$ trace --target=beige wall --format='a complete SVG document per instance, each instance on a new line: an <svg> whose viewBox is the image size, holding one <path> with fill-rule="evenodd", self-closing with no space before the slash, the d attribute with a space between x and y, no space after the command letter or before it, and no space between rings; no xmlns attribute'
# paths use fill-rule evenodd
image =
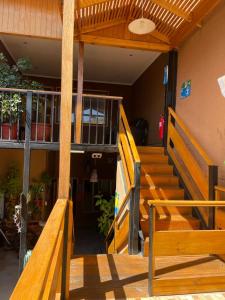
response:
<svg viewBox="0 0 225 300"><path fill-rule="evenodd" d="M133 96L129 110L131 113L131 119L139 118L143 118L147 120L149 124L148 144L156 144L161 143L159 137L158 128L158 124L160 116L164 111L165 97L165 89L163 83L163 79L164 67L168 62L168 54L161 54L157 59L138 79L133 86Z"/></svg>
<svg viewBox="0 0 225 300"><path fill-rule="evenodd" d="M219 175L221 184L225 185L225 99L221 94L217 82L217 78L225 74L225 2L213 14L207 21L204 26L188 39L179 51L178 72L177 99L177 105L176 109L178 113L183 119L193 134L208 154L219 167ZM179 99L180 90L182 82L187 80L192 80L192 89L191 96L183 101Z"/></svg>
<svg viewBox="0 0 225 300"><path fill-rule="evenodd" d="M21 178L21 182L22 182L23 170L23 150L13 149L8 149L6 150L0 149L0 177L5 176L10 165L14 163L17 165L20 171ZM46 170L48 157L46 151L37 150L33 150L31 153L31 164L30 177L31 181L32 181L39 178L42 172Z"/></svg>

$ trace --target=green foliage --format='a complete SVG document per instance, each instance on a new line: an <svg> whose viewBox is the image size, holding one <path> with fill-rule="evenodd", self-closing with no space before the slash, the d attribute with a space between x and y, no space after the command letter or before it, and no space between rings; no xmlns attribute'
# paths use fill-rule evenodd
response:
<svg viewBox="0 0 225 300"><path fill-rule="evenodd" d="M0 87L4 88L10 88L31 89L37 89L41 88L41 85L37 82L32 80L26 79L25 80L21 72L25 72L32 69L32 65L29 59L25 58L19 58L16 63L15 65L10 65L7 60L3 53L0 53Z"/></svg>
<svg viewBox="0 0 225 300"><path fill-rule="evenodd" d="M31 89L32 90L39 89L42 87L38 82L26 79L23 77L22 73L31 69L32 67L31 63L29 59L23 58L18 59L15 65L10 65L7 60L3 53L0 53L0 88L5 88ZM10 115L12 123L18 116L23 110L22 99L19 93L5 93L0 95L1 110L5 121L8 121Z"/></svg>
<svg viewBox="0 0 225 300"><path fill-rule="evenodd" d="M39 200L43 198L43 193L47 190L51 183L52 178L51 178L47 172L43 172L41 175L39 180L38 181L34 181L32 185L30 186L30 190L31 198L37 200Z"/></svg>
<svg viewBox="0 0 225 300"><path fill-rule="evenodd" d="M11 164L8 170L6 175L2 181L1 185L2 187L2 191L5 195L5 200L6 200L5 204L6 210L6 217L8 220L12 221L14 212L15 210L15 206L18 202L19 197L22 190L21 179L18 167L17 168L16 164Z"/></svg>
<svg viewBox="0 0 225 300"><path fill-rule="evenodd" d="M104 236L106 236L111 225L113 220L114 214L115 201L115 197L113 195L110 200L105 199L104 200L103 195L99 195L95 197L97 199L96 204L97 207L98 205L101 213L101 215L98 219L98 225L100 233L104 234Z"/></svg>
<svg viewBox="0 0 225 300"><path fill-rule="evenodd" d="M44 200L45 193L48 189L51 183L52 179L47 172L43 172L40 177L40 179L33 182L30 186L29 197L28 206L28 210L31 215L32 219L38 219L38 221L41 217L41 210L39 206L40 204L40 202Z"/></svg>
<svg viewBox="0 0 225 300"><path fill-rule="evenodd" d="M10 198L18 198L22 190L20 175L18 167L14 164L11 164L6 175L5 179L3 180L4 190L5 194Z"/></svg>
<svg viewBox="0 0 225 300"><path fill-rule="evenodd" d="M19 94L0 94L1 110L3 116L5 120L9 120L10 116L12 119L12 121L15 121L18 116L19 116L21 112L23 112L22 104L22 100Z"/></svg>

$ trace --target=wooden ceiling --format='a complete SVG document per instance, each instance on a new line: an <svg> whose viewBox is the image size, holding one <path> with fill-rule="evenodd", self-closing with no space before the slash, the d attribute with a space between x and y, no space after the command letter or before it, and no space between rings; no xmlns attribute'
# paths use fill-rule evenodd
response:
<svg viewBox="0 0 225 300"><path fill-rule="evenodd" d="M114 46L166 52L173 48L177 48L186 37L197 28L201 26L202 20L218 5L221 0L76 0L75 23L75 39L88 43L109 45ZM142 16L142 7L144 17L148 18L155 22L156 26L156 30L150 34L142 36L131 34L128 30L128 24L133 20Z"/></svg>

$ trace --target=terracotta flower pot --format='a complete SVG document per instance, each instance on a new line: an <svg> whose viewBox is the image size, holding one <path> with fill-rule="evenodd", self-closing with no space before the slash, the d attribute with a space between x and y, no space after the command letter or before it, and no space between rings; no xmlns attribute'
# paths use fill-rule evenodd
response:
<svg viewBox="0 0 225 300"><path fill-rule="evenodd" d="M31 139L32 141L36 140L36 136L38 141L50 141L51 131L51 125L49 124L40 123L36 124L37 123L32 123L31 135ZM37 127L37 131L36 133L36 129ZM44 134L45 132L45 136Z"/></svg>
<svg viewBox="0 0 225 300"><path fill-rule="evenodd" d="M11 140L16 140L17 138L17 128L18 128L16 123L12 124L8 123L4 123L1 125L2 129L2 139Z"/></svg>

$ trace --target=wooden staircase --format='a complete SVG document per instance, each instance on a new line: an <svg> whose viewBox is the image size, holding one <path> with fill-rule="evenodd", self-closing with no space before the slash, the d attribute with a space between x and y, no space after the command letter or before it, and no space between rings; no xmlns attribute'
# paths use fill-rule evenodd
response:
<svg viewBox="0 0 225 300"><path fill-rule="evenodd" d="M144 238L144 245L143 252L144 256L148 256L149 234L149 206L147 202L149 200L184 200L184 190L179 185L179 178L173 174L173 167L169 165L168 158L163 147L138 147L138 150L141 161L141 178L140 201L140 223ZM192 207L158 207L156 210L156 230L183 230L200 229L200 221L196 218L192 216Z"/></svg>

